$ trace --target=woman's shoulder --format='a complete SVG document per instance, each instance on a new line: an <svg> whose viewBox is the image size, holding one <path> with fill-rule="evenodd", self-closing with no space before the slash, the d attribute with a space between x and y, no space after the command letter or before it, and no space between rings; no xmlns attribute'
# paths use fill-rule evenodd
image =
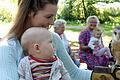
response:
<svg viewBox="0 0 120 80"><path fill-rule="evenodd" d="M8 58L9 60L13 61L13 59L9 56L10 55L15 58L16 62L18 63L20 58L22 57L23 54L22 53L23 50L22 50L22 48L17 40L15 38L8 39L8 40L6 39L6 40L5 39L0 42L0 52L1 54L0 55L3 55L4 54L6 55L6 58ZM5 57L5 56L4 57Z"/></svg>
<svg viewBox="0 0 120 80"><path fill-rule="evenodd" d="M13 37L9 39L3 39L0 43L0 48L4 47L8 47L15 48L19 46L20 46L20 44L16 37Z"/></svg>
<svg viewBox="0 0 120 80"><path fill-rule="evenodd" d="M85 29L82 29L80 33L83 34L90 33L90 30L87 28L83 28Z"/></svg>

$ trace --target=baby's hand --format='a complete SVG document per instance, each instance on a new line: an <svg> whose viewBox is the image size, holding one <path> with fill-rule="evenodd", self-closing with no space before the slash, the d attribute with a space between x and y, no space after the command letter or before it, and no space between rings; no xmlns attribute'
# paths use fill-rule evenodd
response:
<svg viewBox="0 0 120 80"><path fill-rule="evenodd" d="M97 48L98 46L99 45L94 45L94 48Z"/></svg>

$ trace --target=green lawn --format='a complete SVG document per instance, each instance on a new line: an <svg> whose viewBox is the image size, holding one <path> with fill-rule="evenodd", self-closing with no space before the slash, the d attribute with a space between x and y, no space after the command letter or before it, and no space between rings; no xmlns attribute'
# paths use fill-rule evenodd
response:
<svg viewBox="0 0 120 80"><path fill-rule="evenodd" d="M112 35L112 32L116 25L115 24L111 24L107 23L108 24L100 24L100 26L103 31L103 35L110 36ZM85 24L75 24L71 23L73 24L67 24L67 26L72 26L73 27L68 28L70 27L67 28L66 26L66 30L68 31L77 32L79 33L81 30L81 28L82 30ZM77 28L76 29L76 27L77 27Z"/></svg>
<svg viewBox="0 0 120 80"><path fill-rule="evenodd" d="M79 44L75 42L79 42L78 41L79 34L81 30L81 28L73 28L77 26L72 26L72 28L66 28L65 33L68 40L74 44L72 45L76 45ZM112 36L112 31L111 26L108 26L103 28L104 31L102 36L103 42L106 47L108 47L109 44L112 37L111 34ZM79 25L78 27L80 27ZM107 29L107 27L108 27L108 28ZM110 29L110 30L109 31L109 29Z"/></svg>
<svg viewBox="0 0 120 80"><path fill-rule="evenodd" d="M80 34L81 29L85 28L83 27L84 25L82 24L83 26L80 25L67 25L66 28L65 33L67 37L68 40L74 42L78 42L79 32ZM111 39L112 29L115 27L110 25L101 24L102 29L104 30L103 35L103 39L106 46L108 46L109 42ZM1 27L0 32L0 36L1 38L6 31L7 33L7 29L9 29L11 25L12 24L6 23L0 23L0 29Z"/></svg>

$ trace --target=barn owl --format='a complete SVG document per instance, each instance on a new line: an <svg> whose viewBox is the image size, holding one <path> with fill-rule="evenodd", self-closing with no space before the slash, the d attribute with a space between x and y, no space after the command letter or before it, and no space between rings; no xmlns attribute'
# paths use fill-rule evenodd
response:
<svg viewBox="0 0 120 80"><path fill-rule="evenodd" d="M116 62L116 64L119 64L120 66L120 26L117 26L114 30L112 34L112 39L111 46L111 50Z"/></svg>

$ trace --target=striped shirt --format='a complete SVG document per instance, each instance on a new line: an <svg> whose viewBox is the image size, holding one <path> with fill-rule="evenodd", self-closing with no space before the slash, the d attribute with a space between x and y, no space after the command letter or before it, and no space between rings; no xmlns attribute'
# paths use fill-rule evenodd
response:
<svg viewBox="0 0 120 80"><path fill-rule="evenodd" d="M31 69L33 80L49 80L51 69L53 62L57 60L57 58L55 57L50 58L52 59L38 59L32 56L29 57Z"/></svg>

